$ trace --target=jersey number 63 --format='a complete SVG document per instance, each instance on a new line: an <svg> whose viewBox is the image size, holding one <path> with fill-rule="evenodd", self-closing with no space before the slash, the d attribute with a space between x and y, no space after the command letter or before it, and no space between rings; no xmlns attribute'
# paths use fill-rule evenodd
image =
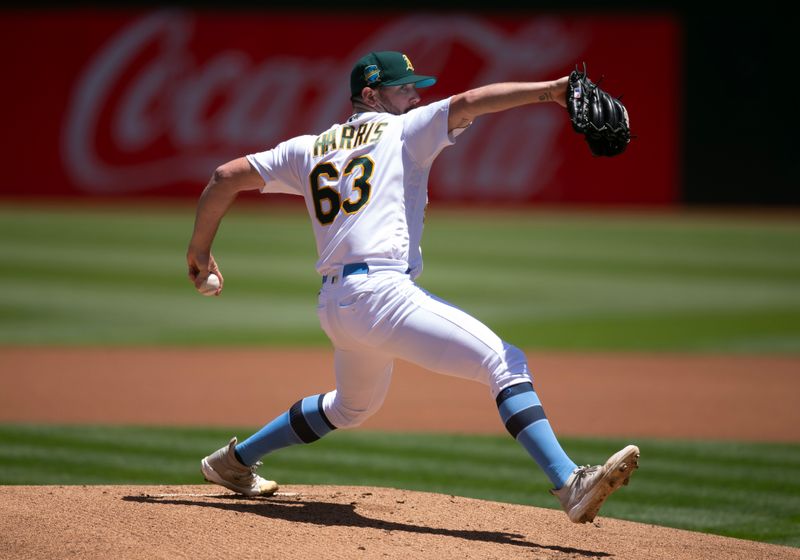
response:
<svg viewBox="0 0 800 560"><path fill-rule="evenodd" d="M354 158L347 163L342 176L333 162L324 162L316 165L309 175L309 182L317 219L323 225L327 225L333 222L340 210L348 214L356 213L367 203L370 197L372 186L369 181L374 171L374 163L368 156L360 156ZM358 196L356 200L351 200L352 195L342 201L341 193L332 186L320 186L320 178L324 176L331 182L342 183L338 180L354 173L358 173L353 182L353 187L358 190Z"/></svg>

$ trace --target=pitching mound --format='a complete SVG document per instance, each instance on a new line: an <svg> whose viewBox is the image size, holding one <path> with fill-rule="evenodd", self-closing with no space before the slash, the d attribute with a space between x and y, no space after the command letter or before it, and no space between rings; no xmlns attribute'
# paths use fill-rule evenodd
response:
<svg viewBox="0 0 800 560"><path fill-rule="evenodd" d="M599 517L592 524L574 525L560 511L421 492L367 487L327 486L287 486L271 498L242 498L210 485L197 486L0 486L0 549L4 558L91 559L214 558L257 559L370 559L405 558L445 560L531 558L562 559L570 558L689 559L800 559L800 550Z"/></svg>

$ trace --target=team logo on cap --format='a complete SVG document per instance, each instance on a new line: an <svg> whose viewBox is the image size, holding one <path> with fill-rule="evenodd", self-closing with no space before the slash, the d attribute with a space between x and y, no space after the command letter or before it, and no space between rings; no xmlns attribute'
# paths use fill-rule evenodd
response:
<svg viewBox="0 0 800 560"><path fill-rule="evenodd" d="M402 56L406 64L406 70L413 72L414 68L409 58L404 54Z"/></svg>
<svg viewBox="0 0 800 560"><path fill-rule="evenodd" d="M380 71L377 65L370 65L364 68L364 79L367 84L372 84L378 82L380 79Z"/></svg>

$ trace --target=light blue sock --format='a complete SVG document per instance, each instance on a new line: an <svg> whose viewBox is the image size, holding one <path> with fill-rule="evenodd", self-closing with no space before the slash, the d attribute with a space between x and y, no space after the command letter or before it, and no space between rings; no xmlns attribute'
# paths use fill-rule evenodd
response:
<svg viewBox="0 0 800 560"><path fill-rule="evenodd" d="M577 466L567 455L561 447L544 413L540 400L534 391L531 383L522 383L506 388L498 394L496 401L500 415L508 431L526 450L545 473L556 489L560 489Z"/></svg>
<svg viewBox="0 0 800 560"><path fill-rule="evenodd" d="M265 455L276 450L292 445L304 443L312 443L336 428L327 418L322 409L323 394L305 397L297 402L287 411L270 422L257 432L235 447L235 452L245 465L253 465Z"/></svg>

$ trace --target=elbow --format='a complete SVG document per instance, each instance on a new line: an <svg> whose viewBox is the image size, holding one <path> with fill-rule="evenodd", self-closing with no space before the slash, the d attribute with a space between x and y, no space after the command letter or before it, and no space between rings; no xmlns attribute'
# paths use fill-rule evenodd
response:
<svg viewBox="0 0 800 560"><path fill-rule="evenodd" d="M215 169L204 191L210 195L220 196L222 195L235 197L238 193L234 176L223 164Z"/></svg>
<svg viewBox="0 0 800 560"><path fill-rule="evenodd" d="M263 181L260 176L250 165L246 159L241 158L221 165L214 170L209 185L216 189L230 191L237 194L240 191L257 189L263 186Z"/></svg>
<svg viewBox="0 0 800 560"><path fill-rule="evenodd" d="M215 169L212 175L212 183L219 184L231 182L236 176L236 172L234 168L229 162L225 164L221 165Z"/></svg>

